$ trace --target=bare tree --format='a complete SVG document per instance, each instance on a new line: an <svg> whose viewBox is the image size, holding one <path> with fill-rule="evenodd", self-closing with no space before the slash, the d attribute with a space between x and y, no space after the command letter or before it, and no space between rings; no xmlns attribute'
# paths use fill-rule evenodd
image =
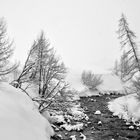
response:
<svg viewBox="0 0 140 140"><path fill-rule="evenodd" d="M0 77L1 77L8 74L14 70L16 67L17 69L18 64L11 65L9 60L13 53L13 49L12 46L13 42L10 42L8 38L7 37L7 33L6 24L4 20L5 19L0 19Z"/></svg>
<svg viewBox="0 0 140 140"><path fill-rule="evenodd" d="M91 90L93 90L103 82L101 78L101 75L96 75L90 71L83 71L81 78L83 84L89 88Z"/></svg>
<svg viewBox="0 0 140 140"><path fill-rule="evenodd" d="M30 50L24 66L22 71L15 83L16 83L15 86L24 89L20 86L24 83L28 83L29 86L33 85L36 87L36 91L38 91L39 97L38 99L32 99L38 101L40 105L39 106L39 110L43 108L44 108L44 104L48 103L48 98L53 97L65 87L65 83L64 80L66 72L66 70L65 66L56 55L54 50L50 45L49 41L45 38L44 32L41 32L40 36L35 40ZM24 90L26 93L26 88Z"/></svg>
<svg viewBox="0 0 140 140"><path fill-rule="evenodd" d="M35 66L32 70L32 77L31 75L33 81L38 87L38 92L42 100L41 101L39 107L40 112L45 111L45 110L52 102L58 93L61 93L66 86L64 81L66 70L64 63L62 63L56 55L54 49L50 47L50 44L48 40L47 41L43 32L42 32L40 36L36 41L36 45L37 49L36 48L35 62L36 62Z"/></svg>
<svg viewBox="0 0 140 140"><path fill-rule="evenodd" d="M48 98L47 97L57 90L57 88L61 87L61 83L62 84L65 77L66 70L65 65L61 62L60 61L58 57L57 59L55 52L53 48L50 48L50 44L48 40L47 41L44 34L43 31L38 39L37 38L36 45L36 49L37 47L35 54L35 65L32 70L32 76L31 74L32 79L37 86L38 84L38 91L40 96Z"/></svg>
<svg viewBox="0 0 140 140"><path fill-rule="evenodd" d="M130 30L130 29L125 16L122 13L121 19L119 21L119 31L118 29L119 39L121 40L120 44L121 42L121 47L124 51L125 49L125 55L123 56L127 57L127 59L129 63L129 67L127 69L127 73L124 75L127 76L127 80L130 80L135 74L135 73L139 71L140 73L140 65L139 61L138 48L135 40L136 36L134 32Z"/></svg>

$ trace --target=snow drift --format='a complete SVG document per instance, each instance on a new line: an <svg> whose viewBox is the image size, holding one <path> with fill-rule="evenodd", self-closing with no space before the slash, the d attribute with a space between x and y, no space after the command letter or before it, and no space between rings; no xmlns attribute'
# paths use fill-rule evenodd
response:
<svg viewBox="0 0 140 140"><path fill-rule="evenodd" d="M128 95L121 97L120 97L114 100L109 102L108 107L111 112L113 112L113 115L123 119L127 121L128 122L132 122L134 123L140 121L140 100L139 100L137 95L135 94L130 94L132 95Z"/></svg>
<svg viewBox="0 0 140 140"><path fill-rule="evenodd" d="M6 83L1 83L0 86L0 104L1 102L0 109L0 139L5 140L50 140L50 136L54 133L52 128L48 121L40 114L31 100L26 94L15 88Z"/></svg>

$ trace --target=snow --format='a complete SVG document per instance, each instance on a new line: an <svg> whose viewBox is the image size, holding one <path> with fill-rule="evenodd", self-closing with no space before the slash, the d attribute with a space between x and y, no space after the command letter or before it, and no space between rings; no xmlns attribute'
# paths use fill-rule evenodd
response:
<svg viewBox="0 0 140 140"><path fill-rule="evenodd" d="M93 114L98 115L102 114L101 113L101 112L102 111L98 110Z"/></svg>
<svg viewBox="0 0 140 140"><path fill-rule="evenodd" d="M74 115L79 115L83 114L83 112L84 110L80 108L79 104L77 105L75 105L75 106L71 108L70 112Z"/></svg>
<svg viewBox="0 0 140 140"><path fill-rule="evenodd" d="M58 123L66 123L63 115L59 115L55 114L52 116L51 115L51 120L54 124L55 122Z"/></svg>
<svg viewBox="0 0 140 140"><path fill-rule="evenodd" d="M130 127L128 128L133 130L134 128L134 126L128 126Z"/></svg>
<svg viewBox="0 0 140 140"><path fill-rule="evenodd" d="M44 118L38 111L30 98L24 93L18 89L17 89L13 87L7 83L1 83L0 86L0 103L1 101L0 110L0 139L7 140L50 140L50 136L54 134L54 132L50 124L47 119Z"/></svg>
<svg viewBox="0 0 140 140"><path fill-rule="evenodd" d="M24 83L22 84L22 89L26 89L26 91L32 98L37 98L38 97L38 89L37 89L37 86L33 84L30 84L30 85L26 83ZM28 87L28 88L27 87ZM27 89L26 88L27 88Z"/></svg>
<svg viewBox="0 0 140 140"><path fill-rule="evenodd" d="M103 123L100 121L98 121L98 125L101 125Z"/></svg>
<svg viewBox="0 0 140 140"><path fill-rule="evenodd" d="M61 139L63 139L61 134L57 134L57 136Z"/></svg>
<svg viewBox="0 0 140 140"><path fill-rule="evenodd" d="M139 125L139 124L135 122L140 121L140 102L137 95L135 94L131 94L129 95L125 95L127 96L120 97L114 100L109 102L108 107L111 112L113 112L113 115L118 116L118 117L123 119L127 121L128 122L132 122L137 125Z"/></svg>
<svg viewBox="0 0 140 140"><path fill-rule="evenodd" d="M101 78L103 81L103 83L97 87L97 90L93 91L88 90L82 83L81 80L81 73L83 72L78 72L73 70L69 70L71 71L69 72L67 77L66 80L69 84L71 89L76 90L79 94L80 97L84 97L93 96L99 95L99 92L103 94L110 94L110 92L123 93L124 93L124 85L121 81L119 77L110 73L106 74L102 74L101 77Z"/></svg>
<svg viewBox="0 0 140 140"><path fill-rule="evenodd" d="M82 120L83 119L88 120L89 118L84 112L84 111L79 105L75 105L75 106L71 108L69 113L73 115L72 116L73 119L79 121L77 120Z"/></svg>
<svg viewBox="0 0 140 140"><path fill-rule="evenodd" d="M126 122L126 125L130 125L130 122Z"/></svg>
<svg viewBox="0 0 140 140"><path fill-rule="evenodd" d="M96 88L101 92L108 92L108 91L112 92L116 92L123 93L124 87L123 88L123 83L121 81L118 76L111 74L103 74L101 77L101 78L103 81L103 83Z"/></svg>
<svg viewBox="0 0 140 140"><path fill-rule="evenodd" d="M83 125L84 127L83 121L81 123L81 120L84 120L88 121L89 120L89 116L88 118L87 114L85 114L83 109L81 108L79 103L75 104L73 104L73 107L69 108L68 112L58 113L60 112L54 112L54 114L51 113L51 123L52 121L55 125L55 123L59 123L59 128L62 128L66 130L67 131L73 131L71 130L78 131L83 130ZM70 124L72 123L70 122L76 122L74 123ZM53 125L54 129L56 129L55 126L54 127Z"/></svg>
<svg viewBox="0 0 140 140"><path fill-rule="evenodd" d="M69 137L73 140L76 140L76 137L77 136L73 135Z"/></svg>
<svg viewBox="0 0 140 140"><path fill-rule="evenodd" d="M80 131L80 137L84 139L82 140L86 140L86 136L82 133Z"/></svg>
<svg viewBox="0 0 140 140"><path fill-rule="evenodd" d="M44 116L50 123L51 121L51 117L49 112L48 111L44 111L42 114L42 116ZM35 103L36 105L36 102ZM37 105L37 107L38 107L38 106Z"/></svg>
<svg viewBox="0 0 140 140"><path fill-rule="evenodd" d="M63 128L68 131L75 130L79 131L82 130L83 130L83 128L84 124L82 123L78 123L74 125L68 124L64 124L59 127Z"/></svg>

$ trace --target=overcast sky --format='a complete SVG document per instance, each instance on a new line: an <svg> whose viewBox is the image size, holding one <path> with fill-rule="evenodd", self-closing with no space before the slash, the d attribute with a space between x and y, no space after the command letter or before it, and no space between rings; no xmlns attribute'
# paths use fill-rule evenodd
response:
<svg viewBox="0 0 140 140"><path fill-rule="evenodd" d="M6 20L8 28L8 34L11 39L14 39L16 49L15 50L14 58L21 61L23 63L32 44L34 39L36 39L41 30L44 30L47 38L49 38L52 45L66 65L66 66L77 70L90 69L94 72L104 72L110 69L113 65L115 60L118 56L120 51L120 46L119 41L117 38L116 30L118 29L118 21L120 17L122 12L126 15L131 29L136 32L136 34L138 37L137 41L140 41L140 0L0 0L0 17L4 17Z"/></svg>

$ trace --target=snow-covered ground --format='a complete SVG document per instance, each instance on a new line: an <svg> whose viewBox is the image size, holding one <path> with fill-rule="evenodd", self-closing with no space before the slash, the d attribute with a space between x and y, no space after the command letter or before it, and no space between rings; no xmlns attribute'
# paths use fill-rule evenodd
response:
<svg viewBox="0 0 140 140"><path fill-rule="evenodd" d="M50 124L47 119L46 119L39 113L31 99L24 93L20 91L20 90L13 87L7 83L0 83L0 104L1 102L0 109L0 139L5 140L49 140L51 135L55 134L54 133L52 128Z"/></svg>
<svg viewBox="0 0 140 140"><path fill-rule="evenodd" d="M69 84L71 88L72 89L73 89L79 92L85 89L85 87L82 83L81 81L81 77L82 71L78 71L70 69L68 72L66 79L66 80Z"/></svg>
<svg viewBox="0 0 140 140"><path fill-rule="evenodd" d="M90 91L82 84L81 79L81 73L83 72L79 72L77 71L71 70L71 72L70 70L66 79L67 81L70 85L71 89L73 89L79 92L77 93L80 93L79 96L87 96L98 95L99 93L99 92L103 94L106 93L113 92L124 93L124 89L123 84L119 78L118 76L117 78L117 76L110 73L103 74L101 75L101 79L103 80L102 84L97 87L98 91Z"/></svg>
<svg viewBox="0 0 140 140"><path fill-rule="evenodd" d="M125 95L127 96L120 97L114 100L109 102L108 107L111 112L113 112L113 115L123 119L127 121L128 122L138 123L139 120L140 122L140 98L139 100L138 95L134 94L129 94L131 95Z"/></svg>

